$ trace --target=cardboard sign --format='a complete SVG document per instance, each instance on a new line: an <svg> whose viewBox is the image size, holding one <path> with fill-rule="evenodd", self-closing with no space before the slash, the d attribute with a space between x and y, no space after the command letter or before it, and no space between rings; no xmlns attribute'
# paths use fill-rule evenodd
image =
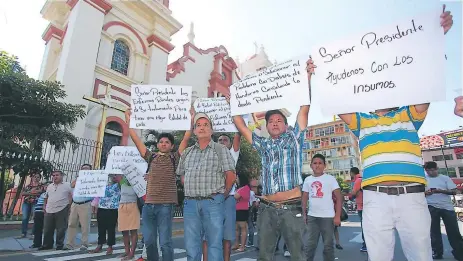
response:
<svg viewBox="0 0 463 261"><path fill-rule="evenodd" d="M310 91L308 85L308 77L306 69L306 63L307 59L303 58L301 59L292 59L261 70L256 74L248 76L240 81L230 86L231 100L230 98L231 111L231 115L242 115L257 112L266 111L274 109L281 109L290 104L293 106L310 105Z"/></svg>
<svg viewBox="0 0 463 261"><path fill-rule="evenodd" d="M131 103L132 113L130 123L130 128L143 129L170 130L189 130L191 127L191 113L190 115L192 86L151 85L132 85L131 92Z"/></svg>
<svg viewBox="0 0 463 261"><path fill-rule="evenodd" d="M124 174L121 169L123 165L129 162L133 162L137 168L139 168L141 172L146 172L148 167L148 163L141 157L139 152L136 147L126 146L115 146L111 148L108 156L105 168L105 172L112 174Z"/></svg>
<svg viewBox="0 0 463 261"><path fill-rule="evenodd" d="M80 170L78 176L73 193L74 196L79 197L104 197L107 184L108 184L108 173L103 170Z"/></svg>
<svg viewBox="0 0 463 261"><path fill-rule="evenodd" d="M366 30L361 33L335 43L319 46L312 50L312 57L316 66L316 73L312 78L312 87L319 88L322 111L325 116L356 112L369 112L378 109L390 108L436 101L445 100L445 80L444 75L445 63L443 29L440 25L440 17L443 8L437 8L435 12L413 17L376 30Z"/></svg>
<svg viewBox="0 0 463 261"><path fill-rule="evenodd" d="M147 183L144 178L145 172L142 172L135 164L132 159L132 162L129 162L125 164L121 167L121 169L126 178L137 195L137 196L141 198L142 197L146 194L146 189Z"/></svg>
<svg viewBox="0 0 463 261"><path fill-rule="evenodd" d="M225 97L219 97L217 98L201 98L197 99L194 103L194 108L197 113L201 112L206 114L213 122L213 126L214 132L238 132L234 124L233 119L231 115L230 106L227 101Z"/></svg>

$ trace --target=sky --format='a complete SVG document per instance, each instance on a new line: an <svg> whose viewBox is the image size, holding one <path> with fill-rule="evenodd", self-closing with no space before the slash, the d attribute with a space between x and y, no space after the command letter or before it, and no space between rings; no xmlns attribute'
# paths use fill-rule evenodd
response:
<svg viewBox="0 0 463 261"><path fill-rule="evenodd" d="M271 61L279 61L301 55L307 55L315 45L332 42L366 30L392 24L396 21L429 11L438 3L446 4L446 9L453 13L454 25L446 36L446 73L441 86L435 86L446 92L447 101L433 103L429 110L428 116L420 131L420 135L429 135L458 128L463 125L463 120L453 115L454 97L463 95L462 86L462 31L462 0L445 1L431 0L287 0L170 0L170 7L173 16L183 24L183 28L172 37L172 42L176 47L170 55L169 62L181 57L183 44L188 41L187 35L192 21L195 25L195 46L204 49L221 45L226 47L230 56L243 61L255 53L254 41L263 46ZM19 57L21 63L31 77L38 78L45 44L41 37L44 30L48 24L39 14L45 0L0 0L0 48ZM333 119L322 116L319 103L313 99L309 119L310 125L326 122ZM298 108L287 107L292 113L289 121L294 123Z"/></svg>

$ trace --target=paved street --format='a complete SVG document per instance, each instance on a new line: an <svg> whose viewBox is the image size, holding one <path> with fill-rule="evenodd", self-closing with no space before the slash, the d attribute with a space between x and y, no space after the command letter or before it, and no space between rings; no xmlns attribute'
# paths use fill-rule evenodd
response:
<svg viewBox="0 0 463 261"><path fill-rule="evenodd" d="M0 261L14 260L17 261L56 261L79 260L120 260L117 256L123 252L122 244L118 243L112 256L107 256L103 253L99 254L88 254L82 251L55 251L20 253L13 253L0 255ZM361 244L360 224L357 216L351 215L349 218L350 222L345 222L340 230L341 244L345 250L336 250L336 260L355 261L362 261L367 260L367 254L359 251ZM175 261L186 261L186 256L183 237L174 237ZM232 261L256 261L258 252L253 249L249 249L245 253L233 253ZM397 236L396 244L396 248L394 261L406 261L404 256L400 247L400 241ZM445 251L444 256L446 261L454 260L451 255L449 245L446 237L444 234L444 243ZM286 261L290 259L285 257L284 258L282 248L283 242L280 242L279 250L276 254L275 261ZM317 250L316 261L322 261L321 241ZM137 258L141 253L141 249L138 252Z"/></svg>

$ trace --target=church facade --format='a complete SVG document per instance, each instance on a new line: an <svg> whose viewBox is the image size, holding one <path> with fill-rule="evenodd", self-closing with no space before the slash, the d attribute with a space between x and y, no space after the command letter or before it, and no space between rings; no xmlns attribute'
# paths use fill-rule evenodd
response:
<svg viewBox="0 0 463 261"><path fill-rule="evenodd" d="M73 104L84 104L88 116L78 122L73 130L74 136L103 144L110 143L109 147L96 152L104 157L113 145L132 145L128 128L124 120L124 112L130 105L130 93L132 84L154 84L189 85L193 87L193 98L206 97L219 97L228 93L230 85L241 78L262 68L272 65L262 47L253 55L241 64L231 57L224 45L202 49L194 44L194 25L191 23L187 41L183 46L183 55L168 65L168 56L175 47L171 42L171 37L183 27L173 16L169 6L169 0L135 1L83 0L47 0L41 11L42 17L50 22L42 37L46 45L39 77L40 80L59 81L64 85L67 95L66 101ZM254 121L262 123L264 113L256 113L250 120L250 127L261 134L266 135L265 124L253 124ZM138 134L143 137L141 129ZM283 110L288 117L289 112Z"/></svg>

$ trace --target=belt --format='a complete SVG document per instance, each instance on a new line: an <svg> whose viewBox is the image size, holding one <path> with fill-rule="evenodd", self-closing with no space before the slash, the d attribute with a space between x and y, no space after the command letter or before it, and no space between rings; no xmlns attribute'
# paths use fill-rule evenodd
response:
<svg viewBox="0 0 463 261"><path fill-rule="evenodd" d="M281 203L277 203L266 200L265 200L261 198L260 201L262 204L273 207L279 209L284 209L297 207L301 207L301 201L299 200L289 202Z"/></svg>
<svg viewBox="0 0 463 261"><path fill-rule="evenodd" d="M376 186L371 185L361 188L364 190L374 191L388 194L389 195L397 195L409 193L420 193L425 192L425 186L423 185L403 186Z"/></svg>
<svg viewBox="0 0 463 261"><path fill-rule="evenodd" d="M86 200L88 201L80 202L76 202L74 201L72 202L78 205L86 204L87 203L93 201L91 200Z"/></svg>
<svg viewBox="0 0 463 261"><path fill-rule="evenodd" d="M185 196L185 199L194 200L207 200L214 199L212 198L220 193L214 193L208 196L196 196L192 197L188 196Z"/></svg>

